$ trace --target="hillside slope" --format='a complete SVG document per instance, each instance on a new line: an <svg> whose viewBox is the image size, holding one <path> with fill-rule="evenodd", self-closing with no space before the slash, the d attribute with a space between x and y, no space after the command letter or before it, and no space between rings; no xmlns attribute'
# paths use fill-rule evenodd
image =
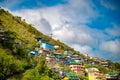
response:
<svg viewBox="0 0 120 80"><path fill-rule="evenodd" d="M59 75L55 75L57 74L52 69L48 68L49 67L45 65L45 55L38 55L37 57L35 56L29 56L28 54L30 49L35 50L36 45L37 46L40 46L40 44L37 40L39 37L51 44L60 46L60 50L59 48L58 52L56 51L49 50L49 54L50 52L53 57L53 54L57 52L58 53L63 53L64 50L72 51L71 52L70 56L71 55L72 57L74 52L74 55L79 55L79 57L85 59L86 61L82 63L85 67L86 68L95 67L101 70L101 72L103 72L105 73L109 71L109 69L107 69L100 64L92 65L89 63L97 61L95 60L90 58L90 56L85 56L79 52L76 51L72 48L66 45L58 40L55 40L50 37L46 35L45 35L37 30L29 24L28 24L23 20L21 20L21 17L15 16L14 16L7 11L4 11L6 10L0 8L0 80L17 80L54 80L59 78L61 79ZM120 68L120 64L118 63L114 63L110 61L110 70L119 70ZM69 68L69 66L66 67L65 63L62 63L61 65L63 69ZM65 59L66 55L61 55L64 57L61 59L61 63L64 59L65 62ZM97 59L98 62L100 62L103 60ZM70 57L69 55L68 57ZM53 61L55 61L54 59Z"/></svg>
<svg viewBox="0 0 120 80"><path fill-rule="evenodd" d="M6 10L0 8L0 73L0 79L3 80L12 76L16 74L22 73L28 69L31 69L31 67L33 64L33 63L37 62L36 59L32 58L28 56L28 50L33 49L34 49L36 45L40 46L39 45L36 40L39 36L50 43L56 45L60 45L62 50L68 49L72 50L74 50L63 43L59 41L57 41L48 36L45 35L37 30L29 24L28 24L24 21L22 21L20 17L14 16L7 11L4 11ZM49 78L49 77L46 73L46 77ZM46 66L45 73L47 69L47 67ZM35 71L33 70L32 70L33 72ZM40 66L39 64L39 66L38 69ZM40 62L39 60L38 62ZM36 74L38 74L37 72Z"/></svg>
<svg viewBox="0 0 120 80"><path fill-rule="evenodd" d="M35 42L35 39L39 36L44 39L48 41L50 42L48 43L59 45L64 49L69 49L74 50L63 43L59 41L57 41L48 36L45 35L37 30L29 24L28 24L24 21L22 21L20 17L15 16L11 15L8 11L4 11L3 9L0 9L0 27L4 29L6 31L10 31L15 33L16 37L15 36L15 41L19 41L17 42L21 41L25 43L23 44L27 43L26 48L31 48L33 44L34 46Z"/></svg>

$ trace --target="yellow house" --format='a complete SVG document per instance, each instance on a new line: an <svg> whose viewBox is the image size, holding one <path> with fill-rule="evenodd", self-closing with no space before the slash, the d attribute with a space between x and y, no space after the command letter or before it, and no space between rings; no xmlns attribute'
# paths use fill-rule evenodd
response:
<svg viewBox="0 0 120 80"><path fill-rule="evenodd" d="M69 78L68 77L64 77L64 79L62 80L69 80Z"/></svg>
<svg viewBox="0 0 120 80"><path fill-rule="evenodd" d="M100 71L96 68L89 68L88 71L88 79L91 80L106 80L106 78L104 74L100 73Z"/></svg>

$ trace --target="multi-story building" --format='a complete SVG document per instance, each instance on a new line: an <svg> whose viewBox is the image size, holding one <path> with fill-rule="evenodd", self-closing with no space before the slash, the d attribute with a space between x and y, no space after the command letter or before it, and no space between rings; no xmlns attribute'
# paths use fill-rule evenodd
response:
<svg viewBox="0 0 120 80"><path fill-rule="evenodd" d="M86 70L88 71L88 77L89 79L87 80L106 80L106 78L105 74L103 74L96 68L90 68Z"/></svg>
<svg viewBox="0 0 120 80"><path fill-rule="evenodd" d="M77 74L84 74L84 66L76 62L71 62L70 66L71 70Z"/></svg>

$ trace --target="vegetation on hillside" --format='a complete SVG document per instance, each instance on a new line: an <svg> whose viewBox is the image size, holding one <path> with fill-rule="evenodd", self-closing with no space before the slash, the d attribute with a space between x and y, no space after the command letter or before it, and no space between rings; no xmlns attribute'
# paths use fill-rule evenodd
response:
<svg viewBox="0 0 120 80"><path fill-rule="evenodd" d="M38 61L35 59L28 56L28 50L31 49L35 48L35 45L37 45L36 38L40 36L42 38L49 41L52 44L58 44L62 46L62 49L72 49L66 45L65 44L58 41L56 41L49 37L38 31L33 27L29 24L28 24L24 21L22 21L20 17L17 17L12 15L7 11L3 10L5 9L0 9L0 29L4 31L3 35L1 35L6 37L4 38L0 37L0 71L1 71L0 75L0 79L2 79L3 80L13 76L17 76L17 74L21 74L24 73L22 78L24 79L25 78L30 77L31 79L32 80L32 76L37 78L38 74L39 76L41 79L42 80L43 80L42 77L40 77L40 75L42 75L46 76L46 80L48 78L48 80L49 80L49 78L57 78L55 77L56 75L53 71L47 68L44 64L44 59L42 64L42 61ZM31 69L33 64L35 61L37 65L36 65L35 69ZM40 65L41 63L42 65ZM32 75L33 74L35 75Z"/></svg>
<svg viewBox="0 0 120 80"><path fill-rule="evenodd" d="M28 54L28 50L33 49L34 49L36 45L38 45L37 41L35 40L39 37L47 41L51 44L55 45L59 45L61 47L60 52L62 52L65 50L71 50L77 54L78 54L82 57L86 57L85 56L76 51L74 51L74 49L66 45L58 40L57 41L48 36L47 36L35 29L32 25L28 24L23 20L21 20L21 18L17 16L14 16L7 11L3 10L5 9L0 9L0 30L3 30L4 34L0 36L0 79L2 80L9 79L9 78L13 80L54 80L58 78L60 78L60 76L56 74L55 73L53 70L48 68L45 63L45 57L43 54L38 61L38 58L29 56ZM111 62L111 69L115 70L119 70L120 68L120 63L115 63ZM96 67L104 73L108 72L109 70L104 67L103 67L100 65L96 65L93 67ZM70 71L70 68L67 66L66 68L65 66L60 64L60 66L64 66L66 70ZM91 67L91 65L87 64L85 64L85 67ZM1 36L5 36L5 38L1 38ZM81 76L84 78L87 78L83 76ZM52 54L52 51L51 52Z"/></svg>

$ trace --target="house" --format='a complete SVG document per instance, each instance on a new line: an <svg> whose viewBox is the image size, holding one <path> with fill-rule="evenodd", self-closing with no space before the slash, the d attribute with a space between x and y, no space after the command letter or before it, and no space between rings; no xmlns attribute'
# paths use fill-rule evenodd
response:
<svg viewBox="0 0 120 80"><path fill-rule="evenodd" d="M71 58L73 61L78 63L81 64L84 62L82 58L78 55L72 55Z"/></svg>
<svg viewBox="0 0 120 80"><path fill-rule="evenodd" d="M60 48L60 46L59 45L55 45L54 47L56 50Z"/></svg>
<svg viewBox="0 0 120 80"><path fill-rule="evenodd" d="M66 55L71 53L73 51L69 50L65 50L64 53Z"/></svg>
<svg viewBox="0 0 120 80"><path fill-rule="evenodd" d="M74 61L72 59L71 57L66 57L65 60L67 64L69 64Z"/></svg>
<svg viewBox="0 0 120 80"><path fill-rule="evenodd" d="M106 75L107 80L120 80L116 78L118 78L118 72L108 72Z"/></svg>
<svg viewBox="0 0 120 80"><path fill-rule="evenodd" d="M41 43L40 48L51 50L54 50L54 45L47 43Z"/></svg>
<svg viewBox="0 0 120 80"><path fill-rule="evenodd" d="M76 74L72 73L67 73L63 79L64 80L80 80L80 79Z"/></svg>
<svg viewBox="0 0 120 80"><path fill-rule="evenodd" d="M55 53L54 55L57 59L61 59L62 57L61 53Z"/></svg>
<svg viewBox="0 0 120 80"><path fill-rule="evenodd" d="M56 59L54 55L48 54L46 56L46 64L51 67L54 66L55 66L56 62Z"/></svg>
<svg viewBox="0 0 120 80"><path fill-rule="evenodd" d="M100 72L97 68L89 68L87 69L88 73L88 80L106 80L106 76Z"/></svg>
<svg viewBox="0 0 120 80"><path fill-rule="evenodd" d="M71 64L69 66L73 72L75 72L77 74L84 74L84 66L76 62L71 62Z"/></svg>
<svg viewBox="0 0 120 80"><path fill-rule="evenodd" d="M34 50L29 50L29 54L37 56L38 54L38 52Z"/></svg>
<svg viewBox="0 0 120 80"><path fill-rule="evenodd" d="M110 66L109 61L105 60L102 60L100 63L101 65L105 67L109 67Z"/></svg>

